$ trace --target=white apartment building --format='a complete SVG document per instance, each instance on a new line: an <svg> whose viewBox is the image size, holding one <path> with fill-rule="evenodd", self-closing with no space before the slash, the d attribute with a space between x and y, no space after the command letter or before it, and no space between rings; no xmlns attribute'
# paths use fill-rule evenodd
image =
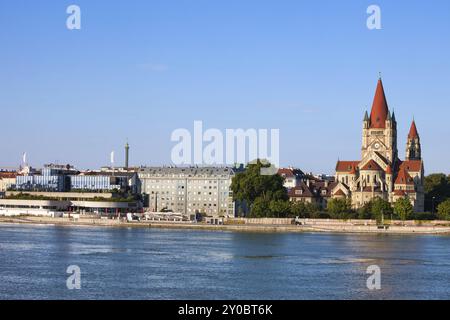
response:
<svg viewBox="0 0 450 320"><path fill-rule="evenodd" d="M232 168L223 167L146 167L138 169L138 174L141 192L148 197L148 210L152 212L171 211L184 214L192 217L198 214L215 217L234 217L235 213L235 206L232 195L231 186L232 179L235 173Z"/></svg>

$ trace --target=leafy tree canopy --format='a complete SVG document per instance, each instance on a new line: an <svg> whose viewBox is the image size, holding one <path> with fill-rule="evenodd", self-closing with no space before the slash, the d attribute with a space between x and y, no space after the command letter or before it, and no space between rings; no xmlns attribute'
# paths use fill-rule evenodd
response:
<svg viewBox="0 0 450 320"><path fill-rule="evenodd" d="M262 164L259 160L254 164L248 164L245 171L237 174L232 181L231 189L233 192L233 196L235 200L245 201L251 205L254 203L257 198L261 198L266 201L279 200L288 200L287 190L283 187L284 178L278 175L261 175L261 168L270 166L270 164Z"/></svg>
<svg viewBox="0 0 450 320"><path fill-rule="evenodd" d="M413 213L413 207L409 199L405 197L397 200L394 204L394 212L400 219L404 221L410 218Z"/></svg>
<svg viewBox="0 0 450 320"><path fill-rule="evenodd" d="M439 219L446 220L450 220L450 199L448 199L441 203L440 203L437 209Z"/></svg>
<svg viewBox="0 0 450 320"><path fill-rule="evenodd" d="M347 218L348 216L352 211L351 201L348 199L340 199L334 198L336 199L330 199L327 204L327 209L331 216L331 217L336 218Z"/></svg>
<svg viewBox="0 0 450 320"><path fill-rule="evenodd" d="M393 209L390 203L389 202L378 197L372 199L371 204L372 218L378 220L376 221L381 221L383 216L386 218L388 214L389 215L393 213Z"/></svg>
<svg viewBox="0 0 450 320"><path fill-rule="evenodd" d="M424 181L425 197L425 210L430 212L437 207L438 204L450 198L450 176L446 176L445 174L441 173L431 174L425 177Z"/></svg>

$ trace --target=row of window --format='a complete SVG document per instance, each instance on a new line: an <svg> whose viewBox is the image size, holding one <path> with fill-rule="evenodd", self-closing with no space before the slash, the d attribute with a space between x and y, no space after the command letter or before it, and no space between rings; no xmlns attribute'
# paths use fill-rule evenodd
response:
<svg viewBox="0 0 450 320"><path fill-rule="evenodd" d="M146 183L159 183L157 184L165 183L172 184L177 183L182 184L186 184L186 181L184 180L169 180L159 179L157 180L153 179L151 180L145 180ZM218 180L199 180L193 179L188 181L189 184L217 184L218 182ZM227 180L223 180L222 183L229 183L229 181Z"/></svg>

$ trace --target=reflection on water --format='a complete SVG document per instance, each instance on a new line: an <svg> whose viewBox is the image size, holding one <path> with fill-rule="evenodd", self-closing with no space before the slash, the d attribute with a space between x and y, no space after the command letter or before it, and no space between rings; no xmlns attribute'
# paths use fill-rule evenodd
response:
<svg viewBox="0 0 450 320"><path fill-rule="evenodd" d="M0 225L0 299L286 299L450 299L450 267L450 236L422 236L364 235L244 233L181 230L86 228L70 228L46 226ZM379 265L382 273L382 290L370 292L366 287L367 267L371 265ZM66 270L69 265L78 265L81 269L82 289L74 291L66 289Z"/></svg>

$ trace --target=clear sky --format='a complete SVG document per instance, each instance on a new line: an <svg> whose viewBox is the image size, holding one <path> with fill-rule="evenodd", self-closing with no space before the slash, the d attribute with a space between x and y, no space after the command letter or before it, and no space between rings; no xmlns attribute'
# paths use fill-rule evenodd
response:
<svg viewBox="0 0 450 320"><path fill-rule="evenodd" d="M280 128L280 164L297 166L306 171L333 173L336 160L356 160L360 158L362 120L366 107L370 110L379 72L381 72L389 106L395 109L398 125L400 157L404 157L406 135L414 115L421 136L426 172L450 172L450 0L420 1L307 1L219 0L151 1L92 0L54 1L0 0L0 81L1 141L0 166L19 166L23 152L27 151L30 164L37 166L50 162L71 163L80 168L93 168L108 164L110 151L115 149L117 161L121 161L123 145L129 139L132 165L152 165L169 164L173 143L169 140L173 130L179 128L193 129L193 120L202 120L205 128ZM382 30L370 30L366 27L367 7L372 4L381 6ZM72 3L81 7L81 30L68 30L66 9Z"/></svg>

